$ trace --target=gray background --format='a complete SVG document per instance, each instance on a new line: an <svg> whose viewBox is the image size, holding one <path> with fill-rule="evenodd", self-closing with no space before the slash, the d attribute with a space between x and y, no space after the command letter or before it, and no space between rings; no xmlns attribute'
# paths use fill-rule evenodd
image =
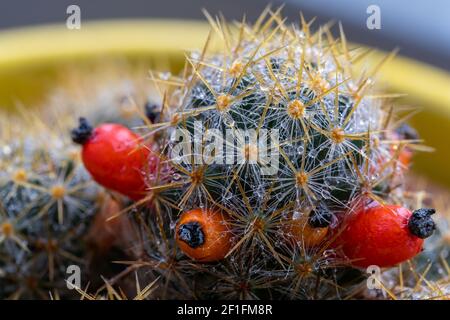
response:
<svg viewBox="0 0 450 320"><path fill-rule="evenodd" d="M418 59L450 71L450 0L287 0L283 1L275 0L270 1L262 0L126 0L120 1L100 0L0 0L0 29L47 23L65 23L67 5L76 4L81 7L82 21L96 19L119 18L149 18L153 17L164 18L204 19L201 9L205 8L211 13L222 12L229 19L241 19L244 12L249 19L253 21L269 2L275 7L285 3L284 14L292 21L297 21L300 9L308 19L317 16L317 22L325 22L332 19L342 20L347 36L350 40L374 46L389 51L398 45L401 54ZM381 30L367 30L366 25L367 14L365 9L372 4L378 5L381 10Z"/></svg>

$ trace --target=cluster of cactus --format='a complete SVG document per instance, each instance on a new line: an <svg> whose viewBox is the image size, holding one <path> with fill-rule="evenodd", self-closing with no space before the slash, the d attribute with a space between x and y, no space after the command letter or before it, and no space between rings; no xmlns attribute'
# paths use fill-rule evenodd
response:
<svg viewBox="0 0 450 320"><path fill-rule="evenodd" d="M370 71L359 73L353 65L367 56L367 49L350 49L341 28L340 39L335 39L327 25L312 32L311 23L303 20L300 27L286 25L279 11L267 9L253 26L244 22L230 25L219 19L208 18L222 45L219 51L212 48L212 33L201 51L191 53L181 74L157 77L152 73L152 89L108 84L104 93L84 106L66 96L54 96L53 104L60 105L56 117L42 122L59 123L61 130L47 128L33 119L35 129L22 130L26 122L2 126L2 134L0 196L0 297L36 296L37 291L29 287L31 277L47 282L34 285L41 296L73 297L77 292L82 299L125 298L156 299L334 299L365 296L366 262L360 262L339 238L365 238L362 234L348 234L347 222L361 210L377 217L408 214L407 228L401 228L401 240L407 239L405 253L395 253L379 267L391 266L414 256L435 227L430 217L432 209L415 210L412 215L406 208L419 209L411 198L404 181L411 153L420 143L414 130L404 124L387 101L395 95L376 92L374 79L381 66L394 56L390 54ZM119 256L102 255L121 266L107 281L104 277L98 287L66 289L67 264L88 264L93 254L83 235L94 227L103 210L107 211L100 227L110 226L121 244ZM100 275L86 268L84 284L99 282ZM384 290L392 297L414 298L413 294ZM395 282L398 269L388 269L382 276ZM49 105L42 114L54 113L55 105ZM99 248L105 240L98 236L93 240ZM80 156L70 138L82 147ZM425 289L416 296L432 296ZM449 283L433 283L440 288ZM106 196L108 205L100 205ZM444 295L440 289L430 292Z"/></svg>

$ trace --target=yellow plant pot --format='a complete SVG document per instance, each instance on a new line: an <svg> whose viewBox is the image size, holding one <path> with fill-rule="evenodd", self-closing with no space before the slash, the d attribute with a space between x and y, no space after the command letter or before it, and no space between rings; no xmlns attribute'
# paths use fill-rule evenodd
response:
<svg viewBox="0 0 450 320"><path fill-rule="evenodd" d="M169 65L172 71L176 71L181 67L186 50L202 47L210 28L206 23L190 21L164 20L116 20L84 23L80 30L68 30L64 24L33 27L0 32L0 107L10 108L17 103L32 105L41 102L50 88L54 87L61 78L64 66L71 65L81 66L111 59L123 58L130 62L146 63L156 68ZM385 83L391 91L408 94L399 103L421 108L421 112L412 119L412 123L419 131L426 144L436 149L434 153L419 154L415 159L414 169L438 182L450 186L450 171L446 166L450 161L450 149L448 145L448 128L450 128L450 77L449 73L409 59L398 57L383 66L379 80ZM375 52L367 58L369 63L380 59L382 52Z"/></svg>

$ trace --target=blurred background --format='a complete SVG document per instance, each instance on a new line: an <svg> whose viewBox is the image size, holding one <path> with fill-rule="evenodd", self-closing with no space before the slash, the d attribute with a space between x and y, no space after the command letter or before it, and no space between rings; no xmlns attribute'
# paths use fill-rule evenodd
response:
<svg viewBox="0 0 450 320"><path fill-rule="evenodd" d="M307 18L317 17L317 21L321 23L334 19L342 21L349 40L388 50L399 47L402 55L417 59L450 71L450 1L446 0L289 0L159 0L43 0L36 1L27 0L0 0L0 29L10 28L48 23L65 23L67 7L72 4L80 5L82 22L86 20L120 18L171 18L203 20L202 7L214 14L222 12L227 19L241 19L244 13L250 21L254 20L269 3L275 7L285 4L284 14L292 21L298 21L300 9ZM366 26L366 20L369 15L366 11L369 5L378 5L381 11L381 29L369 30Z"/></svg>

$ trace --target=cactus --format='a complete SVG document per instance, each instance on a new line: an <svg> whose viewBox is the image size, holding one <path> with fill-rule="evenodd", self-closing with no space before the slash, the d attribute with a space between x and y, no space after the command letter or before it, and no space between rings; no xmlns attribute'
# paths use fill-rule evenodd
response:
<svg viewBox="0 0 450 320"><path fill-rule="evenodd" d="M340 39L335 39L327 25L314 32L302 16L301 28L286 25L280 13L267 9L253 26L242 22L233 26L207 16L223 47L218 51L211 48L212 39L208 38L204 48L187 56L185 68L180 75L163 76L146 87L131 81L124 89L122 80L108 81L87 100L58 90L37 118L27 109L24 118L13 125L2 123L0 163L0 297L50 298L72 298L78 294L83 299L279 299L332 299L374 296L382 291L367 291L365 271L348 256L339 239L353 215L375 204L383 208L395 205L419 210L405 181L410 153L421 143L412 129L403 124L391 107L392 94L380 93L375 85L377 71L396 54L388 54L377 66L361 74L353 65L368 54L364 49L350 49L341 27ZM92 149L83 166L76 146L69 141L70 135L84 150L98 127L113 121L130 137L140 135L129 152L146 150L143 168L137 168L146 184L145 195L139 190L102 190L93 180L105 167L95 174L97 160L119 134L108 136L108 130L117 126L103 126L102 149ZM442 273L435 276L432 289L413 281L424 265L425 254L411 260L408 273L404 267L383 269L386 291L376 298L428 298L439 295L448 282ZM68 291L65 284L65 268L74 261L84 266L85 280L96 285ZM432 210L421 210L422 215L411 213L418 222L411 227L420 235L422 223L427 226L426 235L433 231ZM439 235L447 228L439 217L437 229L431 240L438 239L440 253L449 248ZM85 234L96 234L100 227L110 231L87 242ZM88 266L106 264L108 280L102 270L91 270ZM118 169L111 173L117 181L126 181ZM131 200L123 196L138 192L140 196ZM50 129L45 123L57 123L59 127ZM83 128L91 129L81 138L74 133L84 133ZM123 101L129 101L132 107L123 109ZM110 167L120 168L125 162ZM414 239L420 247L422 239Z"/></svg>
<svg viewBox="0 0 450 320"><path fill-rule="evenodd" d="M108 212L103 220L98 218L102 209L109 201L104 192L91 178L82 164L79 151L73 144L67 133L77 112L87 113L97 123L108 121L121 122L131 125L143 125L142 119L134 109L130 93L138 86L130 79L113 82L112 78L110 82L92 92L86 92L84 97L70 85L58 87L45 105L35 109L20 110L18 115L1 114L0 185L0 298L23 299L78 298L78 292L67 288L66 280L69 275L66 269L71 265L80 266L82 285L90 283L92 288L102 283L98 273L108 276L114 275L118 268L111 268L112 260L125 258L125 254L114 255L110 252L116 244L117 235L109 235L104 220L108 218ZM121 234L124 223L120 222L118 227L111 226L115 233ZM110 95L106 96L105 86L114 89ZM107 248L103 245L105 241L109 242ZM106 109L103 103L107 103L110 107ZM125 107L124 101L130 102Z"/></svg>
<svg viewBox="0 0 450 320"><path fill-rule="evenodd" d="M374 80L382 65L391 59L395 53L388 54L380 63L362 77L357 77L353 64L367 53L363 50L349 50L341 28L341 40L334 39L327 26L314 33L303 19L301 28L286 26L278 12L266 13L254 27L241 22L233 33L226 23L210 18L212 27L224 43L223 52L208 51L208 41L203 50L188 55L183 75L158 80L155 85L164 86L164 98L156 121L149 126L145 136L156 138L151 143L159 146L160 156L173 169L169 179L149 182L147 202L154 212L144 222L153 236L143 236L145 245L154 247L169 246L170 257L159 256L163 265L170 263L171 271L181 278L178 283L188 284L189 290L184 295L193 298L322 298L336 297L336 283L342 288L338 296L347 294L364 279L360 270L350 268L351 264L334 244L347 216L370 203L406 205L403 177L408 165L401 160L403 150L412 150L420 141L409 135L394 121L392 109L386 101L392 95L377 93ZM266 146L267 152L278 151L278 166L275 173L269 174L265 171L273 159L262 158L260 149ZM157 266L150 269L163 277L168 292L177 288L171 273ZM220 243L227 238L230 249L221 256L211 242ZM140 259L155 261L153 251ZM240 162L226 162L227 155L235 156ZM221 236L216 234L219 225L226 226ZM257 141L248 132L260 134ZM268 136L274 132L275 142ZM218 211L223 217L216 219ZM169 293L162 298L171 298Z"/></svg>

